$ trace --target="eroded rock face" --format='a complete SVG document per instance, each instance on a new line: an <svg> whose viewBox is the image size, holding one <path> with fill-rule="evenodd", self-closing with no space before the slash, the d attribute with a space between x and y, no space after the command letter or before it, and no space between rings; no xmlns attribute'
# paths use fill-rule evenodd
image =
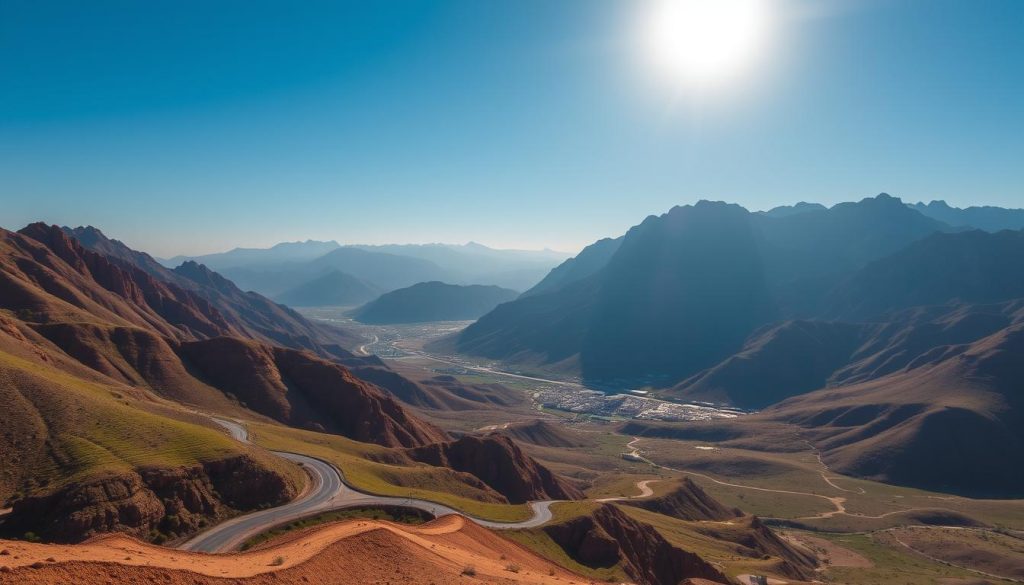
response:
<svg viewBox="0 0 1024 585"><path fill-rule="evenodd" d="M295 489L283 477L258 465L245 455L188 467L148 469L127 472L69 485L45 496L32 496L15 502L5 530L17 534L32 530L43 539L58 542L78 542L98 532L123 532L143 539L160 535L171 538L193 533L207 523L220 519L237 510L244 511L267 505L278 505L296 497Z"/></svg>
<svg viewBox="0 0 1024 585"><path fill-rule="evenodd" d="M683 550L672 545L651 526L632 519L614 506L605 504L595 510L591 515L577 517L563 523L547 526L544 531L575 560L587 566L598 568L620 564L629 577L645 585L675 585L688 578L701 578L727 583L726 577L696 554Z"/></svg>
<svg viewBox="0 0 1024 585"><path fill-rule="evenodd" d="M437 443L406 451L412 459L432 465L447 467L473 475L507 498L510 503L522 503L534 500L551 499L578 499L583 496L579 490L528 456L508 437L493 435L484 437L466 436L454 441Z"/></svg>

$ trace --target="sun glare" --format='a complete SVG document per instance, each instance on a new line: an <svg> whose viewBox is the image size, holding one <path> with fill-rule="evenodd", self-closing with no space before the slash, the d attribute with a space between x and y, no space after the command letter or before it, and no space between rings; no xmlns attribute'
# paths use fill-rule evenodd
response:
<svg viewBox="0 0 1024 585"><path fill-rule="evenodd" d="M736 75L753 61L764 44L769 18L768 0L653 0L649 7L640 35L645 56L657 73L672 84L705 86L713 85Z"/></svg>

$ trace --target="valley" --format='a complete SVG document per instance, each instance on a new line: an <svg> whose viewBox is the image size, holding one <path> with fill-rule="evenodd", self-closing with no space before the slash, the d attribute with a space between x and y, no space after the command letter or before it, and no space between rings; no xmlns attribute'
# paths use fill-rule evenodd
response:
<svg viewBox="0 0 1024 585"><path fill-rule="evenodd" d="M346 316L350 308L344 307L301 308L302 313L311 320L333 324L359 334L367 341L358 347L359 352L375 355L399 367L426 369L441 375L450 375L473 382L504 384L519 389L528 396L534 408L541 410L547 409L617 420L633 419L671 421L709 420L717 418L731 418L743 414L742 410L705 403L682 403L650 397L647 390L629 387L596 389L586 387L577 376L560 376L547 370L535 372L523 369L519 366L455 353L439 353L432 347L427 347L430 342L457 334L473 322L457 321L376 326L359 323Z"/></svg>
<svg viewBox="0 0 1024 585"><path fill-rule="evenodd" d="M811 214L828 227L863 213L909 223L889 256L851 261L849 278L830 277L860 292L806 318L754 310L722 331L715 350L686 353L687 364L660 369L677 349L700 340L672 330L636 306L620 314L613 304L636 305L613 277L670 278L675 296L655 311L691 310L686 319L699 321L703 295L718 288L686 282L685 273L714 269L689 253L646 267L619 257L665 246L674 250L722 236L692 222L724 222L750 236L736 253L745 260L775 223L737 207L704 202L649 219L622 239L595 244L591 264L558 266L532 291L495 305L477 321L421 321L435 309L449 311L474 287L413 285L365 310L328 306L287 307L241 288L205 266L188 260L172 270L94 229L34 225L1 234L0 390L13 411L0 445L12 466L1 474L0 582L56 583L72 568L134 572L173 582L185 574L181 559L194 558L202 578L331 582L309 568L329 563L330 550L377 550L381 561L410 554L439 580L529 582L566 579L668 585L695 579L735 585L767 575L777 583L921 583L1018 583L1024 536L1024 504L1016 484L1019 402L1014 392L1024 315L1015 278L1001 279L993 293L977 289L976 278L926 281L924 292L903 281L907 263L933 265L956 250L991 280L1000 268L975 258L1017 253L1024 241L1013 235L942 231L912 239L936 226L896 199L883 196ZM617 334L593 326L596 318L621 322L634 341L620 360L604 344ZM895 279L901 294L890 311L872 283ZM794 301L780 280L757 294ZM95 544L127 553L113 570ZM616 374L618 363L645 364L642 376ZM348 279L317 281L321 296ZM604 375L593 376L593 358L602 355ZM552 339L581 350L564 356ZM543 319L563 319L558 329L545 330ZM361 558L356 570L380 569Z"/></svg>
<svg viewBox="0 0 1024 585"><path fill-rule="evenodd" d="M598 469L603 475L613 468L620 480L612 485L598 481L586 494L597 502L656 495L677 478L688 477L719 501L756 515L786 538L816 552L822 559L821 575L843 583L885 583L894 566L910 567L906 574L909 583L930 583L937 579L967 583L978 574L999 583L1015 583L1012 569L1000 575L978 573L985 557L967 559L949 553L944 559L898 542L899 527L912 526L924 534L958 530L975 538L994 542L995 554L1005 564L1022 557L1012 543L1024 538L1024 501L976 499L885 484L843 475L828 468L797 426L767 425L751 418L749 433L762 439L737 445L735 440L716 440L712 431L706 440L660 439L663 429L650 438L627 433L644 432L643 421L654 418L642 412L611 412L602 406L604 400L593 400L584 407L556 400L577 396L606 396L587 389L570 376L539 375L510 364L424 351L424 345L460 330L466 324L452 322L355 329L373 342L364 346L402 371L423 370L473 383L499 383L524 393L531 400L521 408L467 416L466 430L502 431L536 415L582 438L598 434L608 438L607 447L584 458L580 452L561 453L543 445L526 445L536 458L571 477L583 477ZM743 425L743 410L696 405L714 414L657 419L673 428L686 428L686 422L714 425L715 419ZM662 520L663 528L691 550L704 539ZM757 566L711 550L704 553L736 571ZM579 505L554 503L550 506L555 520L573 517ZM313 320L345 319L330 309L303 312ZM544 550L526 531L511 536ZM452 420L444 414L425 412L426 417L451 425Z"/></svg>

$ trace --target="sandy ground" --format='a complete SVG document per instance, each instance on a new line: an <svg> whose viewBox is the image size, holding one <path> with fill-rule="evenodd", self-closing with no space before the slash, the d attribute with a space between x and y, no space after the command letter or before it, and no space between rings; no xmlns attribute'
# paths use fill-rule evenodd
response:
<svg viewBox="0 0 1024 585"><path fill-rule="evenodd" d="M827 568L827 566L840 567L867 568L872 567L873 563L869 559L854 551L823 538L801 533L786 532L780 535L792 543L796 544L812 551L822 562L822 568Z"/></svg>
<svg viewBox="0 0 1024 585"><path fill-rule="evenodd" d="M268 547L247 552L219 555L185 552L154 546L120 535L104 535L78 545L49 545L0 540L0 584L35 584L147 582L182 583L407 583L439 585L449 583L534 583L543 584L588 583L586 579L566 571L514 543L457 516L448 516L416 527L381 521L353 520L327 525L293 534Z"/></svg>

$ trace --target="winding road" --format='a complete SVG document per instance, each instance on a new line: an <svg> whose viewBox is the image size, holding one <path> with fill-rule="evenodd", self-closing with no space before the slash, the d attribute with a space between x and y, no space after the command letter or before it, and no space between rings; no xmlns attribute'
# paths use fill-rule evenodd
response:
<svg viewBox="0 0 1024 585"><path fill-rule="evenodd" d="M374 495L358 491L345 483L341 471L331 464L319 459L294 453L274 451L274 454L301 465L313 480L304 493L294 500L284 505L251 513L225 521L197 535L178 547L183 550L214 553L231 551L238 548L247 540L277 525L313 515L339 509L367 506L395 506L418 509L437 517L452 514L459 514L482 526L493 529L519 529L540 526L552 518L550 507L556 500L530 502L533 514L530 519L513 523L497 522L474 518L447 506L421 499ZM213 417L214 422L223 427L239 442L249 443L247 428L237 422Z"/></svg>

